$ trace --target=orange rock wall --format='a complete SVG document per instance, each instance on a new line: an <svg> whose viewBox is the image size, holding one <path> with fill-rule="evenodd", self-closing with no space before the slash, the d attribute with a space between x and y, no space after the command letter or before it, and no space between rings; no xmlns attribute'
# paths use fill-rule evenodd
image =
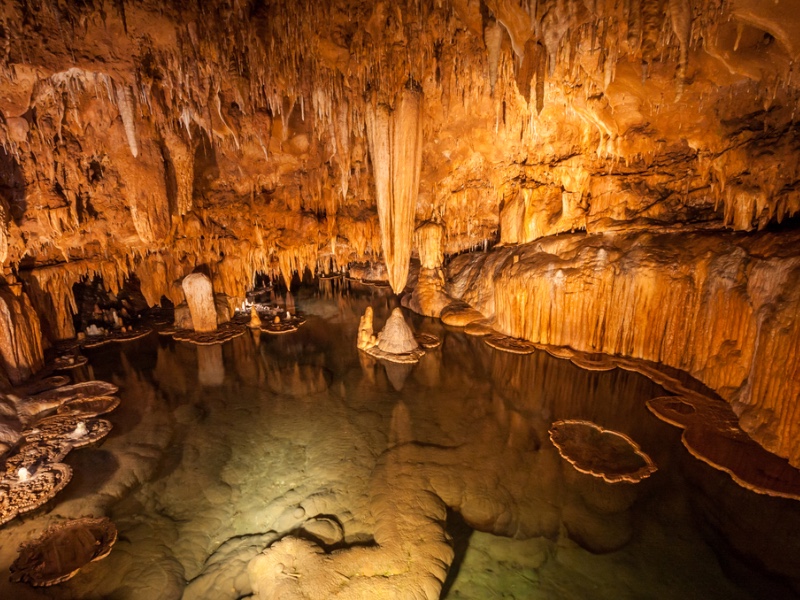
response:
<svg viewBox="0 0 800 600"><path fill-rule="evenodd" d="M747 236L706 232L679 231L655 234L649 232L563 236L496 250L488 255L458 257L451 265L449 292L496 319L495 327L503 333L537 342L658 362L687 371L732 403L744 429L762 445L800 465L800 421L797 417L800 389L800 234L790 234L779 239L769 234Z"/></svg>

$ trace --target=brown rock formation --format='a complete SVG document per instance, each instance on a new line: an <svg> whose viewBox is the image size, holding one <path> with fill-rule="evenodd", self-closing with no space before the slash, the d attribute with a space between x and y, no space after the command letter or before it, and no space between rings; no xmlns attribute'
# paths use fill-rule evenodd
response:
<svg viewBox="0 0 800 600"><path fill-rule="evenodd" d="M184 278L182 285L191 316L193 330L199 332L210 332L217 330L217 315L212 284L210 279L202 273L193 273Z"/></svg>
<svg viewBox="0 0 800 600"><path fill-rule="evenodd" d="M556 346L570 346L578 350L635 357L662 363L690 372L733 404L744 429L766 448L800 465L800 447L795 445L800 425L793 416L800 392L800 325L796 317L800 300L800 238L795 234L779 237L762 234L748 236L689 231L656 235L647 232L549 238L526 246L509 247L479 261L458 258L451 265L452 295L459 295L496 320L495 328L509 335Z"/></svg>
<svg viewBox="0 0 800 600"><path fill-rule="evenodd" d="M11 382L17 384L25 380L44 367L42 340L39 320L27 296L22 290L20 284L9 288L0 287L0 360Z"/></svg>

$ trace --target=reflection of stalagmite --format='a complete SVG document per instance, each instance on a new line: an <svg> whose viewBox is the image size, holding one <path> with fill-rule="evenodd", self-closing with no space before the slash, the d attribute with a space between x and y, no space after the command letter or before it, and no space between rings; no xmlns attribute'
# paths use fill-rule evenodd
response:
<svg viewBox="0 0 800 600"><path fill-rule="evenodd" d="M182 285L191 316L194 330L200 332L215 331L217 327L217 319L214 296L211 281L207 276L201 273L192 273L184 278Z"/></svg>
<svg viewBox="0 0 800 600"><path fill-rule="evenodd" d="M367 132L372 160L384 258L389 272L389 280L393 290L398 294L405 287L411 255L415 207L418 194L422 152L422 121L421 117L422 95L418 90L406 89L400 93L395 110L391 114L386 106L369 106L367 113Z"/></svg>
<svg viewBox="0 0 800 600"><path fill-rule="evenodd" d="M392 387L398 392L403 390L406 381L411 373L413 368L412 364L405 363L385 362L384 365L387 377Z"/></svg>
<svg viewBox="0 0 800 600"><path fill-rule="evenodd" d="M225 370L222 351L222 346L218 344L210 345L197 345L198 375L198 384L205 386L219 386L223 384L225 376Z"/></svg>

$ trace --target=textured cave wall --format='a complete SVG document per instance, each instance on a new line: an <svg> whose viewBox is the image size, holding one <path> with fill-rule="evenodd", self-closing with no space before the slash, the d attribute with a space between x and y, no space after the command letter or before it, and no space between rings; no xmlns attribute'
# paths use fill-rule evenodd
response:
<svg viewBox="0 0 800 600"><path fill-rule="evenodd" d="M787 244L775 225L800 213L797 59L800 55L798 1L582 0L307 1L85 2L11 0L0 8L0 257L7 280L21 279L49 340L74 337L72 284L99 274L110 291L118 290L127 277L135 275L149 304L184 301L180 279L199 268L210 275L215 290L240 299L259 271L290 281L294 272L337 270L355 261L382 261L386 243L424 259L426 235L411 236L425 222L441 230L440 251L447 256L495 244L526 244L569 232L673 231L679 245L681 226L717 232L770 230L767 253ZM693 337L683 346L685 367L704 376L737 404L748 429L769 447L791 454L785 434L794 418L797 399L772 379L747 376L768 346L793 366L781 330L792 331L797 318L788 309L778 315L787 323L769 338L751 333L752 324L770 320L743 310L741 326L718 323L737 352L713 354L719 365L709 365L706 344ZM391 233L379 217L381 181L397 179L396 164L369 144L368 116L381 109L394 114L409 87L419 95L415 125L394 130L422 133L409 153L420 166L397 180L401 188L418 178L418 196L404 199L403 219ZM434 315L443 303L441 272L425 267L432 294L412 300ZM781 279L781 267L766 255L761 263L765 280ZM697 264L697 255L677 252L671 257L678 271ZM783 290L779 305L790 305L793 292L788 284L767 290ZM399 289L405 279L404 264L389 267ZM671 346L667 334L653 332L648 344ZM689 320L714 317L700 301ZM706 285L730 293L712 270ZM709 374L735 371L745 369L733 379ZM762 312L777 302L764 298ZM621 344L617 352L640 351Z"/></svg>
<svg viewBox="0 0 800 600"><path fill-rule="evenodd" d="M19 384L44 367L44 357L39 319L23 289L17 284L8 288L0 288L0 363L12 384Z"/></svg>
<svg viewBox="0 0 800 600"><path fill-rule="evenodd" d="M800 237L795 233L780 237L762 233L750 236L687 231L678 233L629 232L589 236L573 235L555 237L522 246L511 246L479 258L459 257L451 263L449 291L496 320L494 327L509 335L556 346L570 346L578 350L633 357L666 364L690 373L731 402L744 429L763 446L800 466L800 423L796 417L800 387Z"/></svg>

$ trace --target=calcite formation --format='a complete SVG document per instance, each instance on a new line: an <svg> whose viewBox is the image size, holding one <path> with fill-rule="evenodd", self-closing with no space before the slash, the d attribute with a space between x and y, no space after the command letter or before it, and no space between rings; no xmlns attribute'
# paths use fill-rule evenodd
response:
<svg viewBox="0 0 800 600"><path fill-rule="evenodd" d="M33 309L27 296L18 284L11 289L0 289L0 361L12 384L20 383L44 367L43 343L38 316Z"/></svg>
<svg viewBox="0 0 800 600"><path fill-rule="evenodd" d="M374 357L391 363L410 364L418 363L420 357L425 354L411 329L406 322L401 309L395 308L377 337L372 334L372 308L368 307L361 319L358 332L357 345L359 349ZM391 366L386 367L391 380L392 374L397 375L398 382L405 379L397 369L391 370ZM397 385L399 390L403 385Z"/></svg>
<svg viewBox="0 0 800 600"><path fill-rule="evenodd" d="M732 403L745 430L764 447L800 464L797 424L797 270L793 253L800 210L800 139L796 125L800 28L792 3L747 0L591 2L492 0L334 0L330 2L109 2L91 1L53 5L7 2L0 9L0 257L8 317L1 333L6 376L19 382L42 367L40 347L76 336L74 285L97 275L111 294L134 282L150 306L184 302L181 280L199 269L238 307L260 273L290 286L299 276L345 272L351 264L370 264L399 294L410 281L417 288L404 304L428 316L439 316L451 298L466 300L502 334L664 362L692 373ZM440 269L455 255L454 268L464 275L445 284ZM408 264L421 261L418 277Z"/></svg>
<svg viewBox="0 0 800 600"><path fill-rule="evenodd" d="M400 308L395 308L377 338L377 347L385 352L395 354L401 354L413 352L419 348L418 342L414 339L413 333L407 324Z"/></svg>
<svg viewBox="0 0 800 600"><path fill-rule="evenodd" d="M800 448L795 444L800 425L792 416L800 391L800 324L796 318L800 299L800 239L795 233L778 237L768 234L745 235L690 231L656 234L645 231L587 236L562 236L523 246L511 246L479 261L458 259L451 263L451 294L469 301L485 314L495 317L495 328L508 335L557 346L569 346L580 351L622 355L659 362L685 370L722 395L739 415L743 429L765 447L800 464Z"/></svg>
<svg viewBox="0 0 800 600"><path fill-rule="evenodd" d="M554 423L549 431L551 441L558 449L561 456L580 472L601 478L608 483L616 483L623 482L636 483L650 476L657 468L651 458L643 452L637 443L624 433L605 429L594 423L583 420L562 420Z"/></svg>
<svg viewBox="0 0 800 600"><path fill-rule="evenodd" d="M444 229L440 224L428 221L419 226L415 232L414 237L420 260L420 270L412 293L403 297L403 305L420 314L435 317L439 317L446 306L451 303L451 298L444 292L445 284L443 268L444 259L443 250L443 243Z"/></svg>
<svg viewBox="0 0 800 600"><path fill-rule="evenodd" d="M48 586L58 584L71 578L89 562L100 560L108 555L117 539L117 528L108 518L85 518L73 519L58 523L50 527L38 538L22 545L19 551L19 555L11 567L11 580L17 582L24 582L34 586Z"/></svg>
<svg viewBox="0 0 800 600"><path fill-rule="evenodd" d="M422 157L422 125L421 114L422 100L420 92L411 81L410 87L399 92L393 112L385 105L367 106L366 123L375 184L375 193L384 259L389 272L389 281L395 293L401 293L405 287L411 255L412 236Z"/></svg>
<svg viewBox="0 0 800 600"><path fill-rule="evenodd" d="M205 275L201 273L193 273L184 278L182 285L191 316L193 330L197 332L214 332L217 328L217 316L214 295L211 280Z"/></svg>

